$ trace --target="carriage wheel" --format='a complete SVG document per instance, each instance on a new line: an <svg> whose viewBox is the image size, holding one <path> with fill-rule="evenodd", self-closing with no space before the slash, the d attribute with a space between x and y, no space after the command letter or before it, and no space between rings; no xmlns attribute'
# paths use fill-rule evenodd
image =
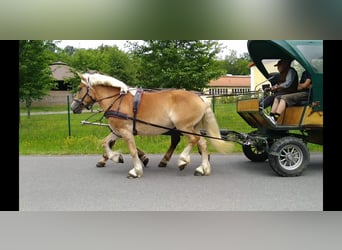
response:
<svg viewBox="0 0 342 250"><path fill-rule="evenodd" d="M308 149L306 145L302 140L295 137L284 137L274 142L270 149L269 157L269 163L271 167L278 175L286 177L299 176L304 171L308 164L310 159L310 155Z"/></svg>
<svg viewBox="0 0 342 250"><path fill-rule="evenodd" d="M262 162L266 161L268 157L268 153L266 152L264 148L257 145L243 145L242 148L243 152L247 158L253 162Z"/></svg>

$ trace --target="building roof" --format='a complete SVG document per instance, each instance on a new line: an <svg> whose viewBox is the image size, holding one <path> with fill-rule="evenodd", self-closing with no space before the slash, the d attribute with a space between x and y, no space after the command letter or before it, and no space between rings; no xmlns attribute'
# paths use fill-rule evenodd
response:
<svg viewBox="0 0 342 250"><path fill-rule="evenodd" d="M58 61L59 62L55 62L49 65L51 69L52 75L56 80L60 81L64 81L64 79L68 78L72 78L75 77L74 73L72 73L71 69L66 63Z"/></svg>
<svg viewBox="0 0 342 250"><path fill-rule="evenodd" d="M242 75L225 75L215 80L211 80L209 83L209 86L212 87L248 87L248 89L251 85L251 78L249 74L248 76Z"/></svg>

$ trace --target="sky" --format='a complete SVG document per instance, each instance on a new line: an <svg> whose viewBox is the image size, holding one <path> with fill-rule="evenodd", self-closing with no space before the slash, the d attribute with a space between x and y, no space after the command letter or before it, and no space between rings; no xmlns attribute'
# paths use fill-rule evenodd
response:
<svg viewBox="0 0 342 250"><path fill-rule="evenodd" d="M67 45L72 46L76 48L83 48L87 49L90 48L94 49L102 45L111 45L109 46L117 45L119 49L126 51L125 46L124 46L127 40L60 40L60 42L56 45L61 48L65 48ZM224 58L225 56L229 54L229 50L234 50L236 51L238 56L244 53L248 53L247 46L247 40L218 40L222 45L222 47L227 47L222 50L222 53L218 55L220 58ZM141 41L139 40L130 40L133 41Z"/></svg>

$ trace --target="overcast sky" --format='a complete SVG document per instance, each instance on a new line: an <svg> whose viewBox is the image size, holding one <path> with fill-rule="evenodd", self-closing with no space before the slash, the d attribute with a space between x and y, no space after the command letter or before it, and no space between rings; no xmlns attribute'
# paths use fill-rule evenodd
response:
<svg viewBox="0 0 342 250"><path fill-rule="evenodd" d="M66 47L67 45L72 46L76 48L92 48L94 49L102 45L117 45L121 50L125 50L125 46L124 46L127 40L61 40L57 45L62 48ZM233 50L237 51L238 56L244 53L247 53L247 40L218 40L223 46L223 47L227 46L219 56L224 59L225 55L229 54L229 50ZM130 40L133 41L140 41L138 40Z"/></svg>

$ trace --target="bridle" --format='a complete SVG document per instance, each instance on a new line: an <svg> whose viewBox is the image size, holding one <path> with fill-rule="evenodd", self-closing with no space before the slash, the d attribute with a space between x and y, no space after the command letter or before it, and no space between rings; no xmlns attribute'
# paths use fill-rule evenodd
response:
<svg viewBox="0 0 342 250"><path fill-rule="evenodd" d="M90 92L90 88L89 79L88 82L84 85L86 85L86 92L82 98L80 99L82 100L76 99L74 98L73 100L84 107L89 110L92 106L93 104L102 100L112 98L118 96L119 96L118 98L114 100L114 102L110 105L108 109L110 109L112 105L113 105L116 100L123 96L122 93L120 93L105 97L98 100L91 96ZM86 97L88 97L90 98L92 102L88 104L87 105L84 101Z"/></svg>
<svg viewBox="0 0 342 250"><path fill-rule="evenodd" d="M86 92L82 98L80 99L82 100L76 99L74 98L73 100L86 108L87 109L89 110L90 108L97 100L91 96L90 91L90 86L87 82L86 87ZM87 105L84 101L86 97L89 97L90 98L92 102L88 104Z"/></svg>

